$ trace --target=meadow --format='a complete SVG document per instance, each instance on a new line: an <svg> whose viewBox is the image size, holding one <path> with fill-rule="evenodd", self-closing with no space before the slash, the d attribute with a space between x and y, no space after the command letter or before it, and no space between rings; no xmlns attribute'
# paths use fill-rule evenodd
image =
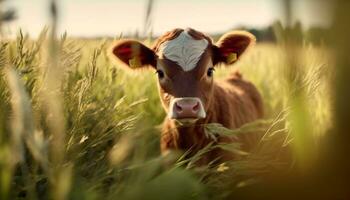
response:
<svg viewBox="0 0 350 200"><path fill-rule="evenodd" d="M133 73L125 71L111 59L109 50L114 40L87 40L71 38L65 34L58 40L53 39L50 31L45 28L39 38L34 41L20 31L15 40L1 40L0 55L1 72L0 87L0 167L1 199L226 199L248 186L263 182L276 174L287 174L294 169L309 170L320 142L332 126L330 82L332 78L331 59L328 48L305 43L297 45L297 54L293 54L293 60L297 60L298 70L291 72L293 65L287 52L291 50L284 45L259 43L234 66L221 67L215 71L215 79L225 78L231 71L239 69L245 78L252 81L263 94L266 115L264 119L244 126L236 130L229 130L217 124L207 124L208 137L212 134L241 134L252 131L259 131L263 136L257 147L251 152L240 151L239 144L220 147L241 155L241 160L199 167L193 164L201 155L216 146L209 146L189 160L180 155L187 152L177 152L166 157L159 155L159 129L165 115L158 97L156 74L151 69Z"/></svg>
<svg viewBox="0 0 350 200"><path fill-rule="evenodd" d="M348 183L350 163L348 159L348 136L350 112L348 83L349 79L349 53L348 3L339 4L334 15L334 21L328 35L317 45L309 41L299 24L283 26L278 23L273 25L277 43L265 43L260 41L234 65L226 67L220 66L215 70L214 79L222 79L235 70L240 70L244 77L255 84L263 96L265 109L265 118L245 125L238 129L230 130L218 124L204 124L207 137L218 135L233 135L257 132L262 136L257 146L250 152L241 151L240 144L210 144L190 158L185 157L188 152L173 152L166 156L159 155L160 127L165 116L158 96L157 77L153 69L134 72L126 71L110 57L111 44L124 37L100 39L82 39L57 34L57 11L52 0L50 29L45 28L36 40L21 31L12 39L0 37L0 199L53 199L57 200L72 199L193 199L349 199ZM212 162L205 166L196 166L196 161L213 148L222 148L240 156L238 160L221 163ZM286 1L286 16L290 13L291 1ZM147 38L144 43L150 46L153 41Z"/></svg>

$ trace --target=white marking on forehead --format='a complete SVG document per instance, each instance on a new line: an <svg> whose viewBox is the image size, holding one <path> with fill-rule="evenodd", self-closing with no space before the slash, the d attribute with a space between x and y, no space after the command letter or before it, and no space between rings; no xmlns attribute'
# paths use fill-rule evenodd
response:
<svg viewBox="0 0 350 200"><path fill-rule="evenodd" d="M207 47L209 42L205 39L197 40L187 33L187 31L183 31L177 38L165 42L160 46L159 53L160 56L164 55L168 59L176 63L183 68L184 71L189 71L196 67L196 65L200 59L201 56Z"/></svg>

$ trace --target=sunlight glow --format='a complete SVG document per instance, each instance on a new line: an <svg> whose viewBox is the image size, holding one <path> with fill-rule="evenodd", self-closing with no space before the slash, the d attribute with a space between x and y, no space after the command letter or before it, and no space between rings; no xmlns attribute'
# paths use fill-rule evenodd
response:
<svg viewBox="0 0 350 200"><path fill-rule="evenodd" d="M190 1L180 0L155 0L154 5L153 12L151 16L153 33L157 35L177 27L192 27L208 33L214 33L226 31L238 26L259 27L267 26L277 19L281 19L282 13L279 0L238 0L234 1L222 0L194 0ZM132 0L128 1L116 0L61 0L59 5L60 13L60 32L67 31L69 35L86 37L103 36L115 36L121 33L125 35L143 32L144 28L145 9L147 2L146 0ZM28 32L35 37L49 21L48 14L48 0L12 0L7 3L9 7L14 7L17 11L18 19L8 27L9 34L14 34L20 27L26 32ZM315 13L310 11L311 1L303 1L297 0L296 4L298 12L298 18L306 25L324 23L324 18L320 17L315 17Z"/></svg>

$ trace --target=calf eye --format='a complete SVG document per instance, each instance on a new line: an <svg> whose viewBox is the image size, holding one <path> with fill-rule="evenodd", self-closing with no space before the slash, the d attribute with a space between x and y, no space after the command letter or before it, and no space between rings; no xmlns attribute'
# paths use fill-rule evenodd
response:
<svg viewBox="0 0 350 200"><path fill-rule="evenodd" d="M164 78L164 72L160 70L157 70L156 72L158 76L159 80L160 79Z"/></svg>
<svg viewBox="0 0 350 200"><path fill-rule="evenodd" d="M207 74L208 77L212 77L213 76L213 72L216 70L212 67L208 69Z"/></svg>

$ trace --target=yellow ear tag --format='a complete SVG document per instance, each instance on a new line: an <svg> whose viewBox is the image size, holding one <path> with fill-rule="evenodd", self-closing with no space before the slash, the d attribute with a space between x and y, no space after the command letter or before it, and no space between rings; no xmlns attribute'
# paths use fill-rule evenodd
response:
<svg viewBox="0 0 350 200"><path fill-rule="evenodd" d="M129 66L132 68L140 68L141 66L141 60L137 57L136 56L134 57L133 58L129 60Z"/></svg>
<svg viewBox="0 0 350 200"><path fill-rule="evenodd" d="M237 54L235 53L230 53L227 57L227 63L230 64L231 64L237 60Z"/></svg>

